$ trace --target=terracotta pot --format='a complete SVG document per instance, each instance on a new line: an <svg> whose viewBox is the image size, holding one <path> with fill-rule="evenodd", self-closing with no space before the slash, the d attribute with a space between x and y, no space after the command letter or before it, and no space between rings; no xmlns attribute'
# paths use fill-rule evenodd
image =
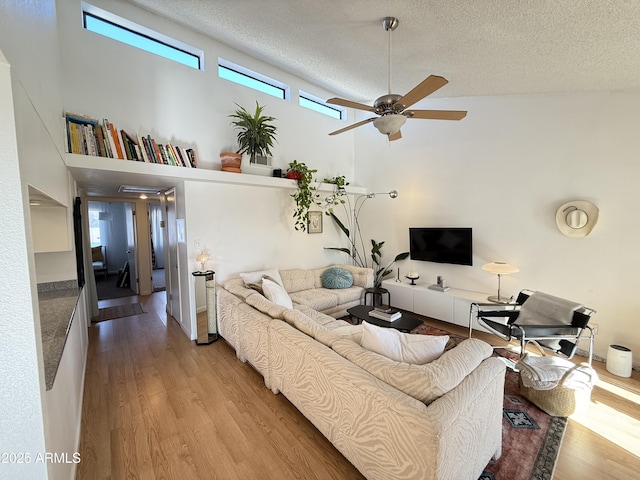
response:
<svg viewBox="0 0 640 480"><path fill-rule="evenodd" d="M241 173L241 169L242 155L234 152L221 152L220 155L221 166L222 166L221 170L224 171L237 173Z"/></svg>
<svg viewBox="0 0 640 480"><path fill-rule="evenodd" d="M294 171L288 171L286 175L286 178L291 179L298 180L302 178L302 174L300 172Z"/></svg>

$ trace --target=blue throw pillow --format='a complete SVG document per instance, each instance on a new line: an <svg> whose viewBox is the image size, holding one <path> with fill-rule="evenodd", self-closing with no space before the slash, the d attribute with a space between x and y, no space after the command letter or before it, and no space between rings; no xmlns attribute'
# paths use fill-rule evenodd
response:
<svg viewBox="0 0 640 480"><path fill-rule="evenodd" d="M330 289L342 289L351 287L353 284L353 276L349 271L343 268L333 267L324 271L321 277L323 287Z"/></svg>

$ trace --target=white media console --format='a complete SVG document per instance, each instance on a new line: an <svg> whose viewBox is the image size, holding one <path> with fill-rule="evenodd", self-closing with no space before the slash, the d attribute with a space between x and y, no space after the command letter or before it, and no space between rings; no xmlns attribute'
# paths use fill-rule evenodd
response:
<svg viewBox="0 0 640 480"><path fill-rule="evenodd" d="M468 328L471 303L489 303L487 298L489 294L451 288L443 292L427 288L429 284L423 283L412 284L405 282L399 282L390 279L382 282L382 287L390 291L391 306L428 317ZM478 330L489 331L474 321L473 328Z"/></svg>

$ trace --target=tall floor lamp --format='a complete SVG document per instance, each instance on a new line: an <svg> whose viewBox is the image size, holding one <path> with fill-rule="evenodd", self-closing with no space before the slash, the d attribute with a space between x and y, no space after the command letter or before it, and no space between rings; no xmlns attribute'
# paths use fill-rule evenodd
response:
<svg viewBox="0 0 640 480"><path fill-rule="evenodd" d="M492 302L504 304L509 303L510 299L509 298L501 297L501 276L507 274L516 273L520 271L518 267L505 262L493 262L482 265L482 269L498 276L498 296L489 296L488 300Z"/></svg>

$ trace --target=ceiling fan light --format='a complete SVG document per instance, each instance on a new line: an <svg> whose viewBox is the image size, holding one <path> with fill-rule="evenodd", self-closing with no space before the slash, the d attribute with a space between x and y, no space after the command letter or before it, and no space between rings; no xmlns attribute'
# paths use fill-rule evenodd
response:
<svg viewBox="0 0 640 480"><path fill-rule="evenodd" d="M398 132L404 124L406 120L406 116L399 114L387 114L389 115L384 115L377 118L373 121L373 125L383 134L390 135Z"/></svg>

